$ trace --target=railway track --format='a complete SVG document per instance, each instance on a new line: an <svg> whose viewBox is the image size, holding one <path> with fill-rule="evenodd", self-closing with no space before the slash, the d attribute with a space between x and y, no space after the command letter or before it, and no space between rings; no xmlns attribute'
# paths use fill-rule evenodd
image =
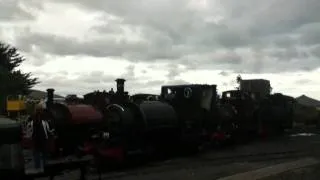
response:
<svg viewBox="0 0 320 180"><path fill-rule="evenodd" d="M280 138L272 141L253 143L232 149L228 148L220 150L211 150L200 153L198 155L186 157L177 157L160 161L152 162L134 167L130 167L125 169L113 170L101 173L101 179L111 179L145 175L158 174L183 170L195 170L206 167L210 167L211 168L228 166L230 164L239 164L245 163L262 164L266 163L267 164L289 160L307 156L311 149L301 144L303 141L299 140L299 142L293 141L288 141L288 138ZM88 175L88 179L99 180L99 176L94 169ZM64 176L68 177L75 173L71 171L65 171Z"/></svg>
<svg viewBox="0 0 320 180"><path fill-rule="evenodd" d="M196 169L201 168L205 166L219 166L239 162L255 162L274 161L279 160L292 159L300 157L307 155L300 151L278 151L276 152L267 152L244 154L230 155L218 157L206 157L198 156L186 158L168 160L163 162L154 163L150 163L144 166L132 169L127 170L123 172L108 172L102 175L102 179L116 178L120 178L125 176L129 176L144 175L155 173L159 173L171 171L175 171L183 169L185 170L190 169ZM99 179L98 175L93 175L89 178L98 180Z"/></svg>

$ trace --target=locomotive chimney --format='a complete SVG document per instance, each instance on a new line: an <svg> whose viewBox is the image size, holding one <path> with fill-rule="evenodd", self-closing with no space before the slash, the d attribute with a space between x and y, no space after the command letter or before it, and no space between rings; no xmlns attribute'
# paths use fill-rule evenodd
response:
<svg viewBox="0 0 320 180"><path fill-rule="evenodd" d="M54 99L53 101L54 98L54 89L50 88L48 89L47 90L47 100L46 104L47 108L50 108L53 104Z"/></svg>
<svg viewBox="0 0 320 180"><path fill-rule="evenodd" d="M117 94L124 94L124 85L125 79L120 78L115 80L117 84Z"/></svg>

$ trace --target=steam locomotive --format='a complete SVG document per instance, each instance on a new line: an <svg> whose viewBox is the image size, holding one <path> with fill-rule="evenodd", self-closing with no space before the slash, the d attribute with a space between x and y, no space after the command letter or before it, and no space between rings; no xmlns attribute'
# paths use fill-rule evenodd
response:
<svg viewBox="0 0 320 180"><path fill-rule="evenodd" d="M214 132L214 128L215 118L218 118L217 114L216 99L216 85L191 85L169 86L163 86L159 100L155 100L139 101L139 103L132 102L128 97L127 92L124 92L124 79L117 79L117 89L116 93L108 92L95 92L84 95L84 103L97 107L104 115L104 125L105 129L110 135L109 139L104 142L104 148L97 150L101 157L113 158L117 156L120 161L133 154L172 152L176 150L180 150L193 152L197 151L199 146L208 138L208 132Z"/></svg>
<svg viewBox="0 0 320 180"><path fill-rule="evenodd" d="M247 92L239 90L233 90L229 91L222 92L221 105L231 105L235 109L236 113L234 115L236 120L232 123L235 123L237 127L237 131L239 136L244 136L247 138L252 137L256 137L269 135L277 135L282 133L286 129L292 128L294 100L292 97L286 96L279 93L267 95L267 96L263 98L259 98L258 94L251 92Z"/></svg>
<svg viewBox="0 0 320 180"><path fill-rule="evenodd" d="M200 84L184 85L162 86L160 96L153 100L133 102L127 92L124 91L124 79L117 79L117 91L101 92L96 91L85 95L82 103L74 104L53 103L53 89L48 89L47 109L52 125L56 129L57 137L54 153L70 154L74 153L93 154L101 160L121 163L132 155L164 152L181 151L197 152L200 146L206 143L210 143L232 141L241 135L261 135L266 132L280 132L286 128L290 128L290 122L292 111L290 101L283 94L275 94L262 99L256 99L252 94L238 90L224 92L220 100L217 95L217 85Z"/></svg>

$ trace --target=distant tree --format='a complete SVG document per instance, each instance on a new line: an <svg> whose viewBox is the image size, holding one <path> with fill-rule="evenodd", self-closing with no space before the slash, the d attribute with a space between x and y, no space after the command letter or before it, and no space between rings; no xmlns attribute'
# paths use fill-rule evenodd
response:
<svg viewBox="0 0 320 180"><path fill-rule="evenodd" d="M270 85L269 90L269 94L271 94L273 89Z"/></svg>
<svg viewBox="0 0 320 180"><path fill-rule="evenodd" d="M23 73L21 70L17 69L21 64L23 62L26 60L23 56L19 54L18 50L16 48L2 42L0 42L0 110L4 110L5 100L8 95L15 95L19 94L26 95L29 93L31 88L39 82L37 78L33 78L31 73Z"/></svg>
<svg viewBox="0 0 320 180"><path fill-rule="evenodd" d="M238 85L237 89L239 90L240 88L240 86L242 79L241 75L238 75L236 79L236 81Z"/></svg>

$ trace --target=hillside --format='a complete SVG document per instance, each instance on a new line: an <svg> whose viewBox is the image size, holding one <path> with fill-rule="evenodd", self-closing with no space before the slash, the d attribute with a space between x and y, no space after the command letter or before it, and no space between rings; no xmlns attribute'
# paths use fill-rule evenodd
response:
<svg viewBox="0 0 320 180"><path fill-rule="evenodd" d="M47 93L43 91L37 90L31 90L31 92L27 97L31 99L44 99L46 97ZM54 98L62 98L64 97L56 94L55 93Z"/></svg>
<svg viewBox="0 0 320 180"><path fill-rule="evenodd" d="M319 107L320 107L320 101L317 100L309 97L305 95L303 95L298 97L297 96L296 100L298 103L306 106Z"/></svg>

